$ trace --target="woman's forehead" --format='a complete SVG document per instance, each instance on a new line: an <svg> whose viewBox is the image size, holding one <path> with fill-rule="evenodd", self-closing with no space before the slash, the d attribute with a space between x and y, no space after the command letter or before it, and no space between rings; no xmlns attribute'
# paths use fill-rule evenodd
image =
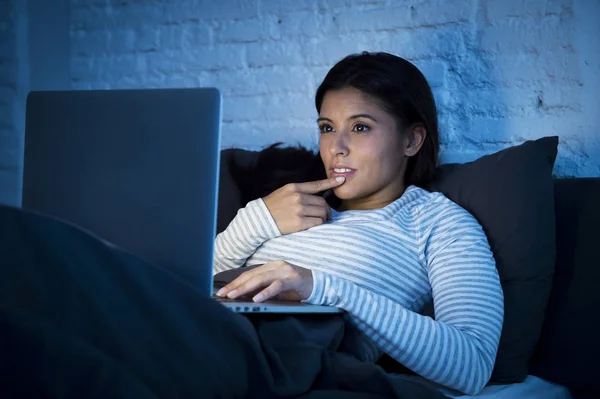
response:
<svg viewBox="0 0 600 399"><path fill-rule="evenodd" d="M346 107L376 108L381 109L377 100L371 96L357 89L349 87L351 88L346 88L328 91L324 97L321 109L322 113L324 108L337 108L341 106Z"/></svg>
<svg viewBox="0 0 600 399"><path fill-rule="evenodd" d="M385 118L392 118L380 105L378 100L367 94L355 88L348 87L341 89L328 91L324 97L319 116L332 119L337 118L348 118L354 115L361 114L372 114L377 120L377 116Z"/></svg>

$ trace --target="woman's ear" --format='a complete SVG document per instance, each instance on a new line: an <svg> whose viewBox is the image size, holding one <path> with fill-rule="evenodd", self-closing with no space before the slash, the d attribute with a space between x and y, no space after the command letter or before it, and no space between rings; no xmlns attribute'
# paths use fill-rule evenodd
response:
<svg viewBox="0 0 600 399"><path fill-rule="evenodd" d="M424 125L420 123L415 123L409 127L406 131L405 138L405 156L410 157L416 155L422 146L425 140L427 133Z"/></svg>

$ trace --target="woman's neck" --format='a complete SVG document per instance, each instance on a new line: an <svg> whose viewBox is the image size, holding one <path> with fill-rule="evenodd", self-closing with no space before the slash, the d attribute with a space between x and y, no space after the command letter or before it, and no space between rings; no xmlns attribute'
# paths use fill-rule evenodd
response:
<svg viewBox="0 0 600 399"><path fill-rule="evenodd" d="M338 209L339 212L354 210L373 210L382 208L392 203L401 197L405 191L404 185L393 190L386 190L389 192L379 192L363 198L348 200L342 200Z"/></svg>

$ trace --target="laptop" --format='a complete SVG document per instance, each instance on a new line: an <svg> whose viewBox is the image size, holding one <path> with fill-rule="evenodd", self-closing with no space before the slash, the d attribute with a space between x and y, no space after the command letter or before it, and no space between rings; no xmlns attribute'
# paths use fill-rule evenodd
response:
<svg viewBox="0 0 600 399"><path fill-rule="evenodd" d="M78 91L33 91L27 96L22 208L56 217L90 232L106 242L170 270L208 295L213 295L213 245L216 232L222 99L216 88L182 88L173 89L94 90ZM220 300L223 305L237 312L306 313L336 313L342 311L337 308L281 301L271 301L259 304L252 302Z"/></svg>

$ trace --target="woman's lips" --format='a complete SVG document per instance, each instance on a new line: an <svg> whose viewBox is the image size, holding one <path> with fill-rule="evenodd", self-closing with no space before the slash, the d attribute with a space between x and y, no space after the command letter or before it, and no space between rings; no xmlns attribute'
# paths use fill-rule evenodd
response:
<svg viewBox="0 0 600 399"><path fill-rule="evenodd" d="M337 177L341 176L346 178L347 179L353 176L356 172L356 170L352 170L341 172L337 172L333 170L331 172L331 177Z"/></svg>

